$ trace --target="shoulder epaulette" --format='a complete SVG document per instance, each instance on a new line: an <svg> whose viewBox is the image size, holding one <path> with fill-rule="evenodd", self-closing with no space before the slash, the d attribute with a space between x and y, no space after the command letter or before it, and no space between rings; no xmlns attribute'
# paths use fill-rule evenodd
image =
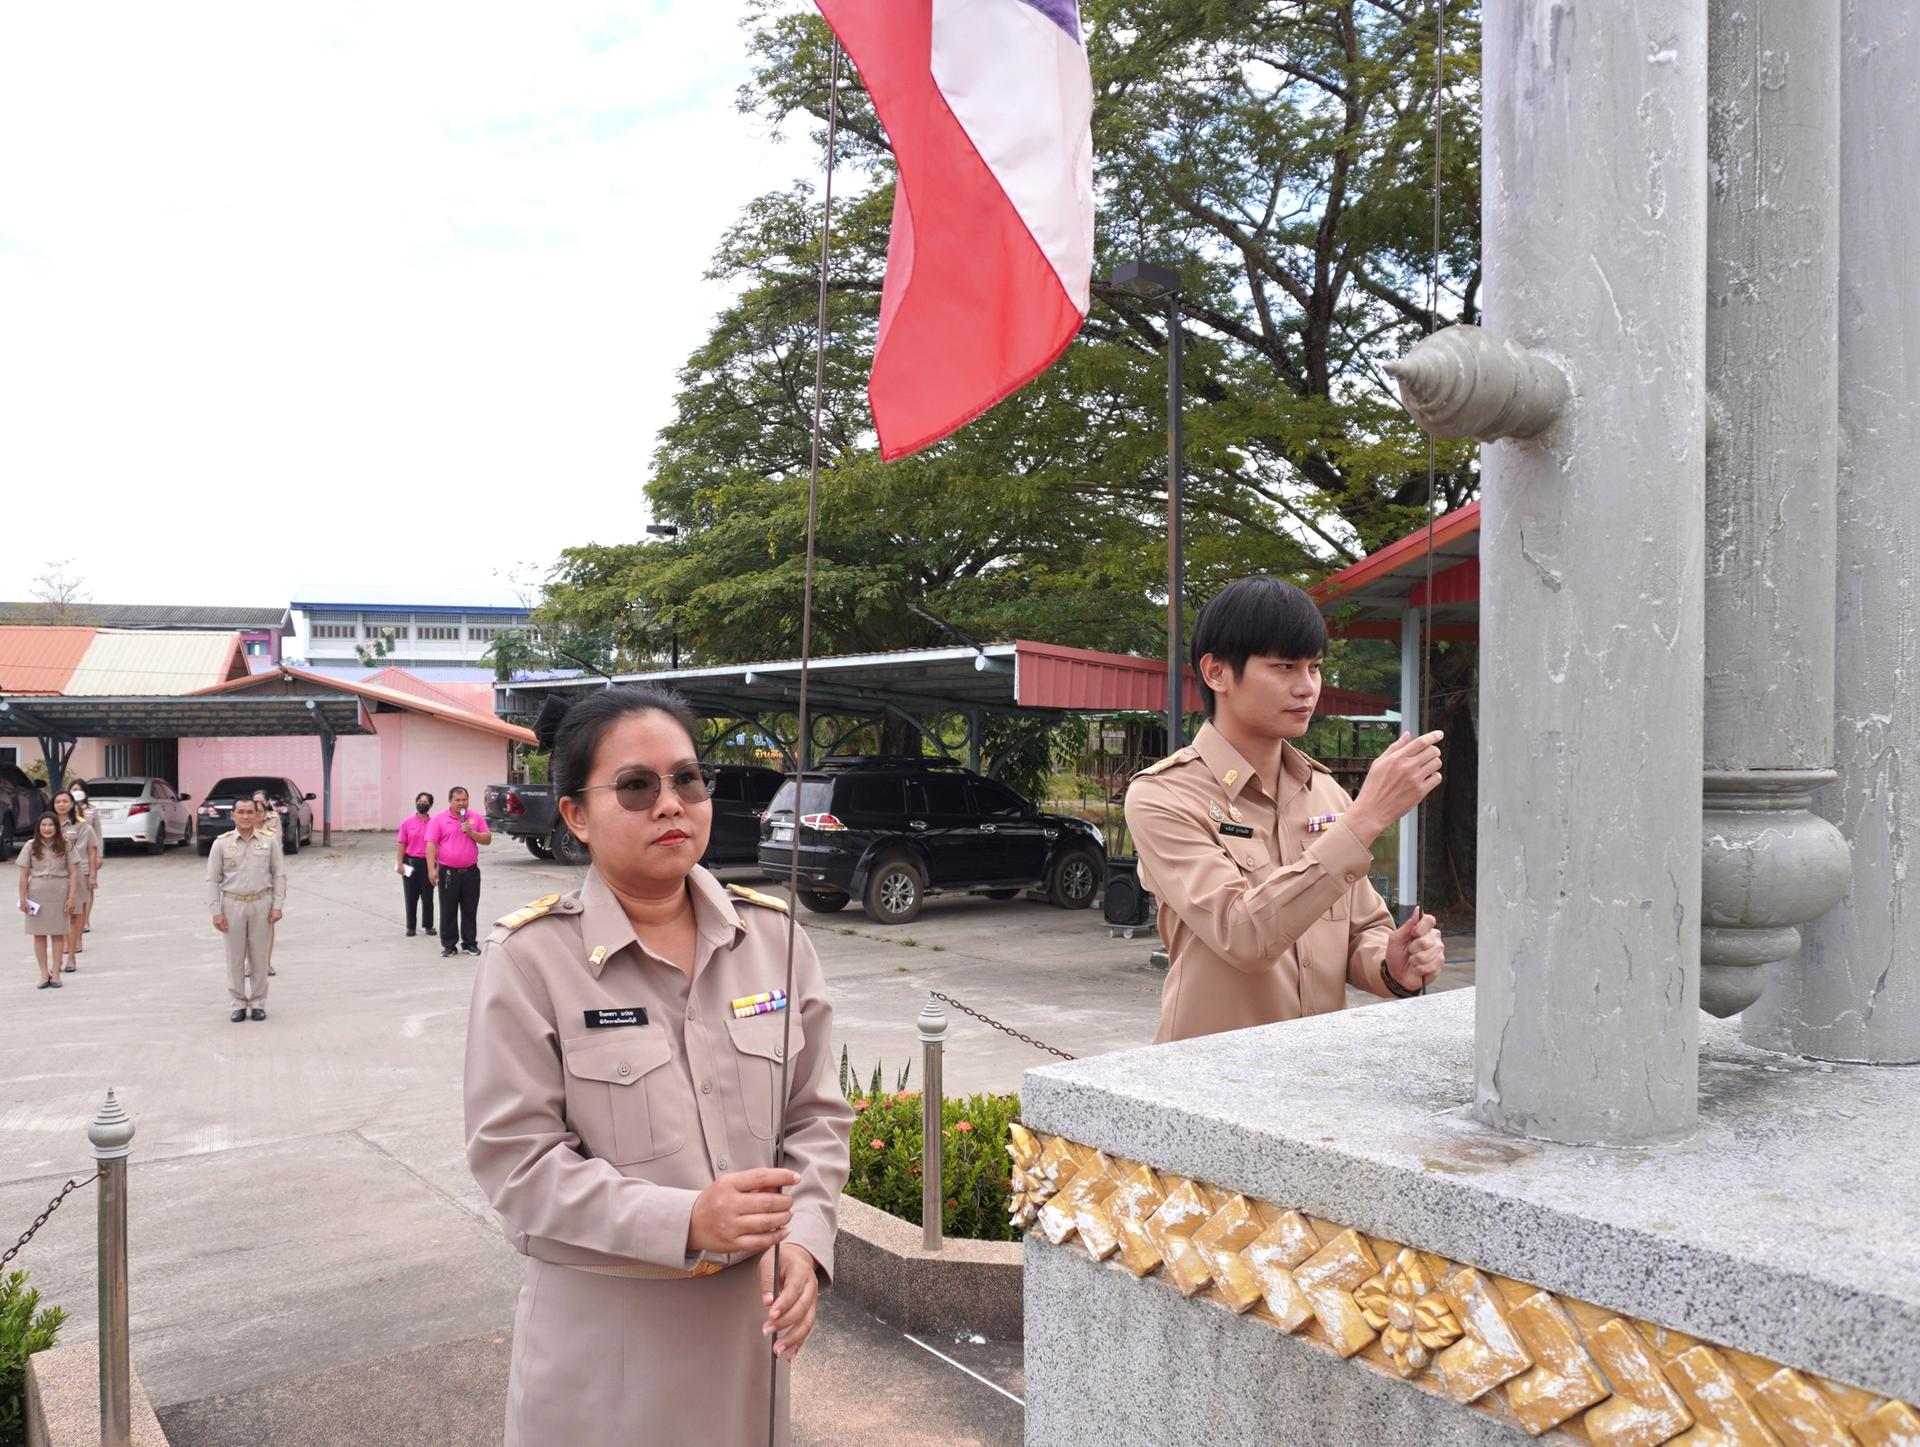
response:
<svg viewBox="0 0 1920 1447"><path fill-rule="evenodd" d="M1314 771L1331 776L1332 771L1327 766L1317 759L1300 751L1296 750L1304 760Z"/></svg>
<svg viewBox="0 0 1920 1447"><path fill-rule="evenodd" d="M1197 751L1191 748L1182 748L1174 753L1140 770L1134 777L1146 777L1155 775L1177 764L1189 761L1197 756Z"/></svg>
<svg viewBox="0 0 1920 1447"><path fill-rule="evenodd" d="M561 895L556 893L541 898L495 921L496 925L505 928L510 931L546 914L560 901Z"/></svg>
<svg viewBox="0 0 1920 1447"><path fill-rule="evenodd" d="M739 899L784 913L790 910L786 902L776 897L762 893L738 884L730 884L726 886L728 893Z"/></svg>

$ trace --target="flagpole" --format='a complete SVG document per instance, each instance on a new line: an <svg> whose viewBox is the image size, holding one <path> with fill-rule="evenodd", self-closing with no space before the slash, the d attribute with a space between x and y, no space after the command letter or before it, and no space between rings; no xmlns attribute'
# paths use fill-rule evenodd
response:
<svg viewBox="0 0 1920 1447"><path fill-rule="evenodd" d="M807 496L796 738L796 817L788 871L789 903L785 966L786 1000L792 1002L798 903L800 828L798 816L804 792L810 740L809 681L818 509L833 186L836 155L841 48L837 36L832 40L827 116L828 121L817 302L816 347L810 462ZM773 1165L777 1170L784 1162L793 1007L781 1012L783 1041L780 1056L780 1083ZM767 1443L771 1447L777 1442L778 1355L770 1353ZM773 1295L777 1303L781 1287L781 1247L777 1241L773 1248Z"/></svg>

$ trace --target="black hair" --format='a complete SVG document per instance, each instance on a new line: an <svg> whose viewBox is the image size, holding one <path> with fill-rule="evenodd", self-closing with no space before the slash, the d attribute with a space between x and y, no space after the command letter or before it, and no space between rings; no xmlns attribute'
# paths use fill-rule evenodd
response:
<svg viewBox="0 0 1920 1447"><path fill-rule="evenodd" d="M464 786L455 785L449 788L447 794L450 803L452 794L456 792L468 793L470 798L470 791Z"/></svg>
<svg viewBox="0 0 1920 1447"><path fill-rule="evenodd" d="M427 800L430 806L435 800L435 796L429 791L421 790L416 793L415 800L416 804L423 797Z"/></svg>
<svg viewBox="0 0 1920 1447"><path fill-rule="evenodd" d="M35 821L30 849L33 858L42 858L41 847L42 843L51 842L54 856L63 857L67 854L67 844L60 827L59 816L49 809L42 812ZM55 827L51 841L42 840L39 829L40 821L53 819Z"/></svg>
<svg viewBox="0 0 1920 1447"><path fill-rule="evenodd" d="M534 730L542 745L552 751L550 774L559 795L579 798L591 772L600 743L611 726L626 715L650 712L664 713L683 727L691 740L696 737L696 718L685 698L673 690L653 685L626 685L603 689L566 704L552 697L542 709Z"/></svg>
<svg viewBox="0 0 1920 1447"><path fill-rule="evenodd" d="M1190 665L1201 688L1206 716L1213 719L1216 699L1200 673L1200 660L1209 654L1229 666L1237 680L1250 657L1259 656L1306 660L1324 657L1327 638L1325 622L1314 602L1298 586L1270 576L1255 576L1231 582L1204 605L1194 623L1189 648Z"/></svg>

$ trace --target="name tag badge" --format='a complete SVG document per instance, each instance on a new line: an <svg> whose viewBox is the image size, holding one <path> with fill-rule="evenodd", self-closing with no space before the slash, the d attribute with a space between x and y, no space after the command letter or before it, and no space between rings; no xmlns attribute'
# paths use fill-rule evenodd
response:
<svg viewBox="0 0 1920 1447"><path fill-rule="evenodd" d="M645 1007L629 1007L625 1008L589 1010L584 1012L585 1026L590 1029L636 1026L645 1026L648 1022L648 1013Z"/></svg>
<svg viewBox="0 0 1920 1447"><path fill-rule="evenodd" d="M1219 833L1225 836L1250 839L1254 837L1254 830L1252 826L1223 822L1219 826Z"/></svg>

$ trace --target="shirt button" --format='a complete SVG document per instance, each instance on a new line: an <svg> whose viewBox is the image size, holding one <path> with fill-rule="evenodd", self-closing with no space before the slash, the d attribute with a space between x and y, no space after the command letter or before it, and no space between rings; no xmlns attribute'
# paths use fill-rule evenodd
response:
<svg viewBox="0 0 1920 1447"><path fill-rule="evenodd" d="M774 1048L774 1054L776 1058L783 1058L784 1054L784 1045L776 1045Z"/></svg>
<svg viewBox="0 0 1920 1447"><path fill-rule="evenodd" d="M696 1008L690 1005L687 1012L687 1020L693 1020L697 1018Z"/></svg>
<svg viewBox="0 0 1920 1447"><path fill-rule="evenodd" d="M1346 882L1350 884L1357 883L1358 875L1349 871L1345 876Z"/></svg>
<svg viewBox="0 0 1920 1447"><path fill-rule="evenodd" d="M728 1168L728 1162L726 1158L719 1158L716 1163L717 1170L724 1173Z"/></svg>
<svg viewBox="0 0 1920 1447"><path fill-rule="evenodd" d="M710 1080L702 1081L701 1089L703 1094L710 1094L712 1089L712 1085Z"/></svg>
<svg viewBox="0 0 1920 1447"><path fill-rule="evenodd" d="M627 1062L623 1061L616 1066L616 1073L623 1078L631 1075L631 1067Z"/></svg>

